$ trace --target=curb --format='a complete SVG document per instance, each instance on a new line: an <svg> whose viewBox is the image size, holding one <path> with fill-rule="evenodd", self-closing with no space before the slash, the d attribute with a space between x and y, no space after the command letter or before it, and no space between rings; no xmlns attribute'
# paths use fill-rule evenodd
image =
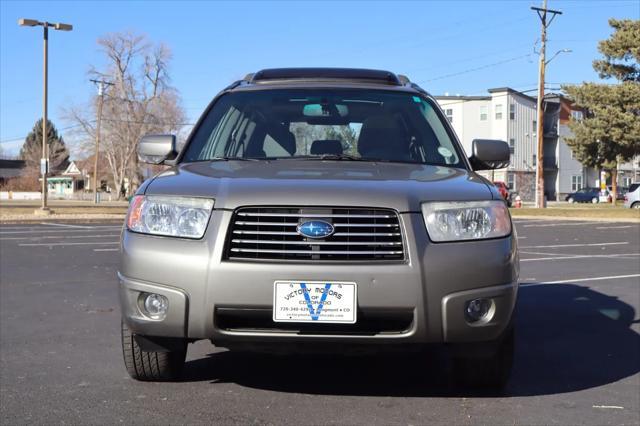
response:
<svg viewBox="0 0 640 426"><path fill-rule="evenodd" d="M549 216L527 215L512 215L512 220L523 219L549 220L572 221L595 222L608 222L631 223L636 223L640 224L640 218L607 218L597 217L561 216Z"/></svg>
<svg viewBox="0 0 640 426"><path fill-rule="evenodd" d="M48 216L43 216L27 215L10 217L12 216L4 216L0 217L0 224L36 224L50 222L79 223L115 222L120 223L124 222L125 214L81 215L64 214L56 215L55 214Z"/></svg>

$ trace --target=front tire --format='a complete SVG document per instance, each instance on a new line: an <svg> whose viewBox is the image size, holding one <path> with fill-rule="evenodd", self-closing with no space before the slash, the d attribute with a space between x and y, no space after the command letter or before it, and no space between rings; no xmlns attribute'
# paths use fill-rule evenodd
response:
<svg viewBox="0 0 640 426"><path fill-rule="evenodd" d="M567 199L568 203L573 204L575 201L573 197L571 197Z"/></svg>
<svg viewBox="0 0 640 426"><path fill-rule="evenodd" d="M631 205L631 208L636 209L640 209L640 202L636 202Z"/></svg>
<svg viewBox="0 0 640 426"><path fill-rule="evenodd" d="M458 383L468 387L500 390L504 388L508 382L511 372L514 358L515 336L514 327L510 327L505 333L502 338L497 349L493 355L485 357L461 357L453 359L454 375Z"/></svg>
<svg viewBox="0 0 640 426"><path fill-rule="evenodd" d="M597 204L599 201L597 197L593 197L591 200L592 204Z"/></svg>
<svg viewBox="0 0 640 426"><path fill-rule="evenodd" d="M172 381L178 379L182 372L186 356L187 348L187 342L185 341L183 346L176 350L172 350L163 352L147 351L143 351L128 326L122 321L121 331L122 347L125 366L127 371L132 378L142 381Z"/></svg>

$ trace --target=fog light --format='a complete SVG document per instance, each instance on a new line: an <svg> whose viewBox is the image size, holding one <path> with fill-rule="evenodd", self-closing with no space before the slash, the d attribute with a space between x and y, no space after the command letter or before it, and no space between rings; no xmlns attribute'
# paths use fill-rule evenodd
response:
<svg viewBox="0 0 640 426"><path fill-rule="evenodd" d="M478 299L474 299L467 302L465 309L465 317L468 323L475 323L479 321L488 319L493 307L493 302L489 299L485 299L482 298Z"/></svg>
<svg viewBox="0 0 640 426"><path fill-rule="evenodd" d="M168 299L164 296L157 294L152 293L144 295L144 302L143 304L146 315L153 319L163 319L166 315L168 308Z"/></svg>

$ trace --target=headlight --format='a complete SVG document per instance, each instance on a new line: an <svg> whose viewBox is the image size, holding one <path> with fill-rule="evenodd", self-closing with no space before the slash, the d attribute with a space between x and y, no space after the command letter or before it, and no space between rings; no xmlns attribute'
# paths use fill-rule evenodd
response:
<svg viewBox="0 0 640 426"><path fill-rule="evenodd" d="M214 204L213 200L209 199L163 196L146 196L138 195L132 199L127 218L127 226L129 230L141 233L199 239L203 236Z"/></svg>
<svg viewBox="0 0 640 426"><path fill-rule="evenodd" d="M507 236L511 233L511 223L508 211L504 201L495 200L493 201L463 202L428 202L422 204L422 210L427 230L431 240L435 242L473 240L495 238Z"/></svg>

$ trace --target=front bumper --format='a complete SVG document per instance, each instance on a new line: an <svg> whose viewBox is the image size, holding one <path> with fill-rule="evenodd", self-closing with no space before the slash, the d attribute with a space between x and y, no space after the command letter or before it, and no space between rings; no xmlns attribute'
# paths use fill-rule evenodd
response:
<svg viewBox="0 0 640 426"><path fill-rule="evenodd" d="M500 336L509 323L517 295L518 259L515 235L495 240L433 244L429 241L421 213L399 214L405 240L406 261L395 263L336 263L332 264L223 261L224 239L214 237L226 235L232 212L216 210L213 214L207 233L203 240L195 241L142 235L124 231L123 236L119 286L123 317L131 329L138 334L195 339L210 339L219 346L266 343L334 342L365 343L454 343L494 340ZM249 319L271 318L273 282L279 280L323 280L356 282L358 286L358 319L381 327L368 329L331 327L300 330L290 329L257 327ZM495 312L490 321L477 325L469 325L464 318L464 303L473 298L489 298L494 300ZM144 316L137 301L141 292L163 294L169 301L169 312L163 321L152 320ZM407 319L403 326L389 329L379 325L390 324L401 317ZM241 319L229 327L228 318Z"/></svg>

